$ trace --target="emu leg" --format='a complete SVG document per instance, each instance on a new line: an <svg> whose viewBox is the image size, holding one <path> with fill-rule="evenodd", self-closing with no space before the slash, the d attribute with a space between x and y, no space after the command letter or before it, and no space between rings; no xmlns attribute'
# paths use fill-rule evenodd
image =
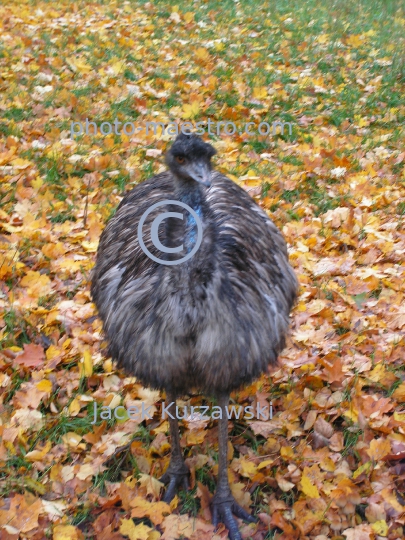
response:
<svg viewBox="0 0 405 540"><path fill-rule="evenodd" d="M248 522L256 522L257 519L244 510L236 501L231 493L228 478L228 420L226 412L226 407L229 402L229 395L224 395L219 398L218 403L222 410L222 417L219 421L219 447L218 478L217 489L212 502L212 520L215 527L221 522L228 528L230 540L242 540L234 515Z"/></svg>
<svg viewBox="0 0 405 540"><path fill-rule="evenodd" d="M169 420L171 443L171 456L169 466L168 468L161 478L160 481L167 485L166 492L162 500L165 502L170 503L179 488L182 487L186 490L189 489L189 483L188 478L189 474L189 470L185 464L182 454L180 443L179 431L177 418L174 413L175 409L175 396L169 394L167 395L168 403L167 410L170 403L174 401L174 406L170 407L169 412ZM175 417L171 418L170 414Z"/></svg>

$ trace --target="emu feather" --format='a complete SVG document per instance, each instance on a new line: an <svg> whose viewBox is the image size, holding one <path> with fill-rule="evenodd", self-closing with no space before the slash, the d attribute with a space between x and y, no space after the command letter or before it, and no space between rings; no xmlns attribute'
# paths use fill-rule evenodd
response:
<svg viewBox="0 0 405 540"><path fill-rule="evenodd" d="M110 354L129 373L137 377L143 385L162 390L174 398L193 390L218 397L224 407L230 392L250 382L267 371L268 366L274 364L284 346L289 324L289 314L296 297L298 282L289 262L284 238L272 221L244 190L222 174L212 170L210 160L215 150L195 135L179 135L167 155L168 171L150 178L126 194L101 236L95 267L93 271L91 292L103 323ZM203 238L200 248L189 260L176 265L165 265L154 261L145 254L138 241L137 232L139 219L152 204L167 200L181 201L194 209L202 221ZM167 247L183 246L182 252L162 255L153 244L147 232L143 239L148 250L157 257L173 260L181 258L193 248L196 235L196 223L187 211L167 204L149 213L143 231L150 231L151 224L158 215L166 211L183 212L183 219L168 218L160 223L158 233L160 242ZM233 540L241 538L231 513L246 519L253 519L237 505L230 494L226 471L226 449L227 423L220 424L220 469L218 487L213 503L214 522L225 521ZM173 498L175 489L186 482L187 472L181 454L176 421L171 423L172 457L165 479L170 484L164 500Z"/></svg>
<svg viewBox="0 0 405 540"><path fill-rule="evenodd" d="M220 173L213 173L211 188L202 196L203 241L199 251L190 260L175 266L165 266L151 260L140 248L136 232L139 220L146 209L156 202L176 198L176 188L171 173L162 173L138 186L126 195L102 235L93 276L92 295L102 317L111 355L130 373L136 376L145 385L182 395L192 389L213 395L231 391L251 382L275 362L284 345L289 322L289 314L297 289L295 276L288 262L286 246L283 237L270 219L241 188ZM163 245L170 246L167 227L162 227L158 235ZM160 207L150 214L145 227L147 231L156 216L168 208ZM152 254L160 255L152 243L145 242ZM186 220L189 214L184 210Z"/></svg>

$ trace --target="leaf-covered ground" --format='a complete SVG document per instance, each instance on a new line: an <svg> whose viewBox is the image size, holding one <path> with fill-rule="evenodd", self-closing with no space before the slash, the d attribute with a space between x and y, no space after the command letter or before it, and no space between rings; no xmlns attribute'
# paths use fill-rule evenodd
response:
<svg viewBox="0 0 405 540"><path fill-rule="evenodd" d="M71 121L113 122L178 121L293 122L293 134L272 136L222 135L209 138L218 150L214 165L252 193L286 235L292 263L301 283L300 297L292 316L291 338L276 370L232 397L241 406L272 403L274 416L270 421L233 420L230 424L230 476L235 499L260 517L258 525L240 525L244 539L323 540L403 539L405 512L405 306L404 302L405 258L404 43L405 15L403 1L246 1L144 2L17 1L0 6L0 181L1 196L0 327L0 538L130 540L225 539L226 529L212 529L209 504L217 473L217 421L181 422L182 444L191 471L192 491L179 494L170 506L159 501L162 485L157 481L169 462L168 426L159 413L164 396L142 387L103 356L101 325L89 296L89 276L102 228L120 201L124 191L164 168L162 156L171 137L140 133L132 137L112 135L70 137ZM94 406L136 405L142 401L154 407L154 420L139 422L129 419L92 422ZM200 405L202 396L184 396L184 405Z"/></svg>

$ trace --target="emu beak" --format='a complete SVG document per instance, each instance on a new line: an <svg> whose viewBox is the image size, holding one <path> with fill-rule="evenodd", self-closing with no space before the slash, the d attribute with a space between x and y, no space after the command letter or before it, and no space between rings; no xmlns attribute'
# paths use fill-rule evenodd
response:
<svg viewBox="0 0 405 540"><path fill-rule="evenodd" d="M207 187L211 186L211 171L209 167L206 163L202 162L192 163L189 172L191 178Z"/></svg>

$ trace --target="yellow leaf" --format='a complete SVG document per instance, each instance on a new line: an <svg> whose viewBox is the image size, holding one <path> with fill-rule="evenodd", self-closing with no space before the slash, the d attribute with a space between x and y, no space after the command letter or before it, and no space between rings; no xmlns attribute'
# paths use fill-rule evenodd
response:
<svg viewBox="0 0 405 540"><path fill-rule="evenodd" d="M188 430L186 433L187 444L190 445L197 445L202 444L208 432L204 429L199 429L201 430L195 431Z"/></svg>
<svg viewBox="0 0 405 540"><path fill-rule="evenodd" d="M226 47L225 43L221 42L215 42L214 47L217 52L219 52L225 49Z"/></svg>
<svg viewBox="0 0 405 540"><path fill-rule="evenodd" d="M184 19L187 24L188 24L193 21L194 17L194 13L190 12L186 12L184 15Z"/></svg>
<svg viewBox="0 0 405 540"><path fill-rule="evenodd" d="M44 458L44 457L50 450L52 445L51 441L48 440L44 447L40 450L34 450L26 454L25 459L31 462L40 461Z"/></svg>
<svg viewBox="0 0 405 540"><path fill-rule="evenodd" d="M252 504L249 491L246 490L246 486L243 482L231 483L231 491L237 502L241 506L247 508Z"/></svg>
<svg viewBox="0 0 405 540"><path fill-rule="evenodd" d="M87 64L86 63L86 62L82 60L77 58L72 58L74 59L66 59L66 61L71 68L74 72L87 73L88 73L92 71L92 67Z"/></svg>
<svg viewBox="0 0 405 540"><path fill-rule="evenodd" d="M49 393L52 391L52 383L48 379L44 379L42 380L36 384L36 387L39 389L37 390L43 391Z"/></svg>
<svg viewBox="0 0 405 540"><path fill-rule="evenodd" d="M353 405L351 403L351 407L349 411L344 412L344 416L351 420L352 422L356 423L358 420L358 412L357 408Z"/></svg>
<svg viewBox="0 0 405 540"><path fill-rule="evenodd" d="M143 524L135 525L132 519L123 519L119 530L121 534L128 536L130 540L148 540L150 534L153 530L149 527Z"/></svg>
<svg viewBox="0 0 405 540"><path fill-rule="evenodd" d="M94 461L93 463L86 463L80 466L80 470L78 471L76 475L79 480L85 480L90 477L94 476L98 473L98 469L97 465Z"/></svg>
<svg viewBox="0 0 405 540"><path fill-rule="evenodd" d="M179 499L177 495L177 493L170 503L170 509L172 513L177 507L179 503ZM13 448L14 450L14 447Z"/></svg>
<svg viewBox="0 0 405 540"><path fill-rule="evenodd" d="M328 34L321 34L317 37L317 41L321 44L323 44L327 42L329 37Z"/></svg>
<svg viewBox="0 0 405 540"><path fill-rule="evenodd" d="M40 188L43 184L43 180L39 177L38 177L31 181L31 184L34 189L39 190Z"/></svg>
<svg viewBox="0 0 405 540"><path fill-rule="evenodd" d="M138 481L142 488L146 489L148 495L152 495L156 498L158 498L163 487L165 485L152 476L145 474L141 474Z"/></svg>
<svg viewBox="0 0 405 540"><path fill-rule="evenodd" d="M273 464L274 460L275 459L268 459L266 460L265 460L258 465L257 469L260 470L269 466Z"/></svg>
<svg viewBox="0 0 405 540"><path fill-rule="evenodd" d="M359 467L353 474L353 479L355 479L359 476L364 472L366 472L368 473L372 467L372 464L370 460Z"/></svg>
<svg viewBox="0 0 405 540"><path fill-rule="evenodd" d="M393 398L400 402L405 402L405 383L401 383L396 389L392 395Z"/></svg>
<svg viewBox="0 0 405 540"><path fill-rule="evenodd" d="M192 118L196 117L199 113L200 112L200 108L198 102L195 101L190 104L184 104L183 109L183 118Z"/></svg>
<svg viewBox="0 0 405 540"><path fill-rule="evenodd" d="M405 424L405 413L394 412L393 417L393 419L399 422L404 422Z"/></svg>
<svg viewBox="0 0 405 540"><path fill-rule="evenodd" d="M45 244L41 250L44 255L50 259L56 259L65 254L66 253L66 249L63 244L64 243L58 242L54 243Z"/></svg>
<svg viewBox="0 0 405 540"><path fill-rule="evenodd" d="M77 448L80 443L82 439L82 436L74 432L69 432L62 436L62 440L68 447L73 448Z"/></svg>
<svg viewBox="0 0 405 540"><path fill-rule="evenodd" d="M57 347L53 345L51 345L46 351L46 356L47 360L51 360L54 358L55 358L61 354L61 350Z"/></svg>
<svg viewBox="0 0 405 540"><path fill-rule="evenodd" d="M91 353L89 350L85 350L83 354L83 358L79 364L80 368L80 375L83 377L89 377L92 375L93 371L93 363Z"/></svg>
<svg viewBox="0 0 405 540"><path fill-rule="evenodd" d="M38 298L42 296L46 296L51 291L52 287L51 282L48 276L44 274L41 275L39 272L29 270L20 282L21 286L27 288L27 292L29 296Z"/></svg>
<svg viewBox="0 0 405 540"><path fill-rule="evenodd" d="M291 459L294 457L294 453L292 447L288 446L284 446L286 447L281 447L280 452L281 457L285 459Z"/></svg>
<svg viewBox="0 0 405 540"><path fill-rule="evenodd" d="M381 437L381 438L377 439L373 439L370 443L370 448L366 451L372 460L378 461L391 452L391 445L390 441Z"/></svg>
<svg viewBox="0 0 405 540"><path fill-rule="evenodd" d="M19 158L17 158L11 161L12 166L16 169L21 170L25 169L33 165L30 161Z"/></svg>
<svg viewBox="0 0 405 540"><path fill-rule="evenodd" d="M329 472L334 472L336 468L336 466L333 460L327 456L325 456L320 462L320 466L322 470Z"/></svg>
<svg viewBox="0 0 405 540"><path fill-rule="evenodd" d="M207 60L209 57L210 56L208 52L205 48L201 47L199 47L195 52L196 57L203 60Z"/></svg>
<svg viewBox="0 0 405 540"><path fill-rule="evenodd" d="M385 520L381 520L375 522L371 524L371 526L375 533L380 536L386 537L388 533L388 526Z"/></svg>
<svg viewBox="0 0 405 540"><path fill-rule="evenodd" d="M164 520L166 515L170 514L170 508L168 504L162 501L151 503L142 497L137 496L131 500L130 506L134 508L131 513L131 518L141 518L147 516L151 520L154 525L160 525Z"/></svg>
<svg viewBox="0 0 405 540"><path fill-rule="evenodd" d="M70 404L69 407L69 412L71 416L75 416L79 413L81 408L80 403L78 400L79 399L74 398Z"/></svg>
<svg viewBox="0 0 405 540"><path fill-rule="evenodd" d="M311 498L319 498L320 496L317 487L312 483L310 478L308 476L304 475L303 475L301 479L301 489L304 494Z"/></svg>
<svg viewBox="0 0 405 540"><path fill-rule="evenodd" d="M396 496L393 492L393 491L392 487L388 487L383 489L380 493L383 500L387 503L399 513L403 514L405 510L405 506L399 503L399 502Z"/></svg>
<svg viewBox="0 0 405 540"><path fill-rule="evenodd" d="M83 240L82 245L86 252L91 252L95 253L97 251L98 243L99 243L98 241L92 242L84 241Z"/></svg>
<svg viewBox="0 0 405 540"><path fill-rule="evenodd" d="M55 525L53 532L53 540L78 540L82 537L81 533L75 526L69 525Z"/></svg>
<svg viewBox="0 0 405 540"><path fill-rule="evenodd" d="M347 43L352 46L357 48L363 44L363 40L361 39L361 35L352 35L347 38Z"/></svg>
<svg viewBox="0 0 405 540"><path fill-rule="evenodd" d="M24 476L23 480L24 486L28 487L32 490L41 495L45 494L47 489L46 489L45 485L27 476Z"/></svg>
<svg viewBox="0 0 405 540"><path fill-rule="evenodd" d="M117 75L125 70L126 64L125 60L121 60L123 61L118 61L114 63L111 67L112 71Z"/></svg>
<svg viewBox="0 0 405 540"><path fill-rule="evenodd" d="M240 474L245 477L252 478L257 472L257 468L255 464L251 461L249 461L245 459L241 459L240 462Z"/></svg>
<svg viewBox="0 0 405 540"><path fill-rule="evenodd" d="M261 99L265 99L267 96L267 88L265 87L255 87L257 88L253 88L253 98L260 100Z"/></svg>

